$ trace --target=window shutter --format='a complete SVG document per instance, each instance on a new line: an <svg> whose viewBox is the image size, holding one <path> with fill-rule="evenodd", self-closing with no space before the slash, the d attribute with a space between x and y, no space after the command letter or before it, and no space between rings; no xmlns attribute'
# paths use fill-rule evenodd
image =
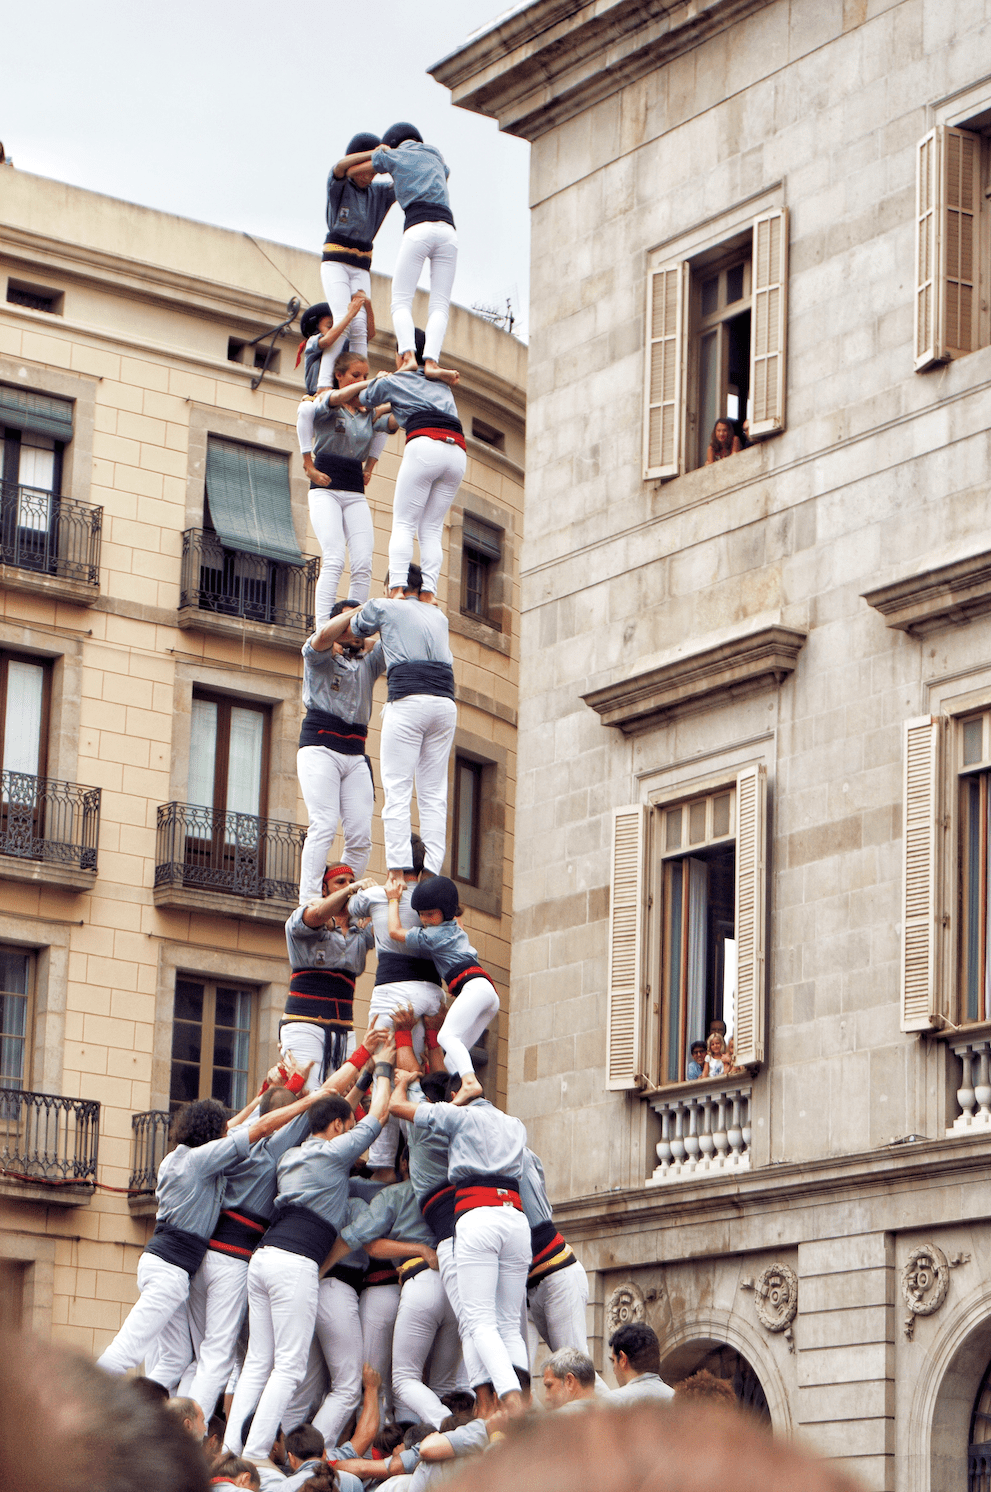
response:
<svg viewBox="0 0 991 1492"><path fill-rule="evenodd" d="M646 807L641 804L614 810L608 970L607 1089L614 1091L638 1088L643 1018L641 978L642 966L643 900Z"/></svg>
<svg viewBox="0 0 991 1492"><path fill-rule="evenodd" d="M940 179L942 184L943 237L940 264L943 281L941 289L944 305L944 338L946 354L951 357L971 352L975 347L976 283L975 231L977 220L977 191L979 171L979 139L975 134L954 128L942 130Z"/></svg>
<svg viewBox="0 0 991 1492"><path fill-rule="evenodd" d="M736 793L737 832L736 837L736 882L735 905L738 976L734 1049L735 1061L743 1065L763 1062L765 1022L765 963L764 954L765 920L766 770L762 765L743 769L737 776Z"/></svg>
<svg viewBox="0 0 991 1492"><path fill-rule="evenodd" d="M785 428L787 297L787 211L782 209L754 220L752 257L753 301L751 341L750 397L752 405L749 432L752 439L779 432Z"/></svg>
<svg viewBox="0 0 991 1492"><path fill-rule="evenodd" d="M686 266L680 262L663 266L648 273L644 414L644 439L643 462L645 479L676 477L680 472L683 422L685 339L685 298Z"/></svg>
<svg viewBox="0 0 991 1492"><path fill-rule="evenodd" d="M937 130L933 129L918 143L917 150L915 366L917 372L940 360L937 337L936 271L937 251Z"/></svg>
<svg viewBox="0 0 991 1492"><path fill-rule="evenodd" d="M904 805L903 958L902 962L901 1029L908 1032L932 1029L937 1023L935 977L936 951L936 883L939 743L939 720L926 716L906 722Z"/></svg>

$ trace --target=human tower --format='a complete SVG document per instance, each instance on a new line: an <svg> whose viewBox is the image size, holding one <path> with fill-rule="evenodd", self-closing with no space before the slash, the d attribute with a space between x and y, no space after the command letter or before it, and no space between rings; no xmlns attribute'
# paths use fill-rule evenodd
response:
<svg viewBox="0 0 991 1492"><path fill-rule="evenodd" d="M458 888L444 875L448 761L457 721L447 619L437 603L444 519L466 470L465 442L453 393L459 374L440 365L458 249L443 157L410 123L398 123L383 135L357 134L328 178L327 234L320 273L326 298L302 317L307 392L297 418L313 526L324 554L316 595L316 629L303 648L305 716L296 760L309 818L298 907L285 924L292 975L280 1031L280 1054L257 1098L233 1118L212 1098L189 1104L175 1117L172 1148L158 1168L156 1228L137 1265L139 1298L99 1365L118 1374L144 1363L145 1375L199 1403L207 1420L229 1399L224 1445L252 1461L265 1461L279 1433L312 1423L330 1448L341 1448L368 1391L381 1377L384 1418L440 1426L452 1391L470 1391L479 1406L519 1410L530 1379L526 1314L551 1349L586 1348L586 1272L554 1225L540 1162L528 1147L525 1126L484 1099L470 1053L499 1009L498 996L459 922ZM366 342L374 331L369 276L375 235L396 200L405 213L405 229L393 276L391 310L397 345L395 372L370 378ZM364 491L386 438L400 428L406 437L395 493L386 595L370 601L372 524ZM365 877L375 793L365 747L376 679L388 680L380 749L387 876L384 887ZM367 1032L356 1048L352 1027L355 982L373 945L378 959ZM413 328L412 298L424 261L431 267L426 335ZM344 858L326 864L340 823ZM350 597L336 600L347 553ZM410 808L416 786L420 834L412 835Z"/></svg>

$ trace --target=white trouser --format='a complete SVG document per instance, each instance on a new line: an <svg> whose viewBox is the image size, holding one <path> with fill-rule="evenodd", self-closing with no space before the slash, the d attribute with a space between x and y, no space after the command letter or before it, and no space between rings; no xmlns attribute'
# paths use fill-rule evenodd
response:
<svg viewBox="0 0 991 1492"><path fill-rule="evenodd" d="M368 598L371 584L374 532L372 516L364 493L324 487L310 487L309 506L311 522L322 552L322 565L315 589L315 618L317 627L327 620L335 602L343 570L346 550L351 574L346 598L363 604Z"/></svg>
<svg viewBox="0 0 991 1492"><path fill-rule="evenodd" d="M291 1398L283 1415L282 1425L286 1434L301 1424L309 1423L310 1411L323 1402L329 1388L329 1379L323 1354L315 1334L311 1342L304 1376Z"/></svg>
<svg viewBox="0 0 991 1492"><path fill-rule="evenodd" d="M381 1402L385 1410L385 1418L391 1420L393 1416L392 1374L393 1332L400 1301L400 1285L394 1284L369 1286L362 1291L359 1304L364 1360L380 1373L382 1381Z"/></svg>
<svg viewBox="0 0 991 1492"><path fill-rule="evenodd" d="M248 1269L249 1347L231 1408L224 1444L235 1454L241 1453L241 1431L244 1419L254 1410L254 1417L243 1454L250 1460L267 1459L292 1392L303 1377L316 1314L318 1268L314 1260L263 1244L254 1254Z"/></svg>
<svg viewBox="0 0 991 1492"><path fill-rule="evenodd" d="M114 1339L97 1361L99 1366L109 1373L122 1374L141 1363L152 1349L155 1354L153 1361L156 1366L164 1357L178 1363L178 1372L169 1367L170 1382L155 1378L172 1392L186 1364L181 1360L189 1352L189 1338L186 1307L191 1279L185 1270L154 1255L143 1251L137 1263L137 1282L140 1294Z"/></svg>
<svg viewBox="0 0 991 1492"><path fill-rule="evenodd" d="M498 1397L521 1388L513 1364L528 1370L528 1351L521 1334L522 1307L531 1259L530 1230L523 1213L514 1207L476 1207L458 1217L455 1245L455 1257L462 1313L474 1345L485 1366Z"/></svg>
<svg viewBox="0 0 991 1492"><path fill-rule="evenodd" d="M473 1343L462 1307L458 1282L453 1237L438 1243L436 1249L440 1276L446 1295L457 1321L465 1372L469 1386L473 1389L478 1385L488 1381L488 1373Z"/></svg>
<svg viewBox="0 0 991 1492"><path fill-rule="evenodd" d="M448 761L457 723L457 709L454 700L436 695L414 694L384 705L380 743L380 768L384 792L382 815L387 868L403 868L409 865L411 833L410 803L415 784L420 834L425 846L424 863L430 874L440 874L446 850Z"/></svg>
<svg viewBox="0 0 991 1492"><path fill-rule="evenodd" d="M442 1007L442 990L440 985L425 981L410 980L374 985L369 1005L369 1021L371 1025L384 1025L392 1029L394 1012L407 1006L412 1008L419 1024L425 1015L435 1015ZM422 1050L422 1028L418 1025L414 1030L414 1048L418 1050L418 1056ZM418 1033L421 1041L417 1042Z"/></svg>
<svg viewBox="0 0 991 1492"><path fill-rule="evenodd" d="M224 1254L210 1249L191 1281L188 1306L191 1332L197 1360L195 1373L186 1394L201 1406L206 1422L215 1413L217 1402L229 1379L236 1357L237 1340L247 1303L248 1260Z"/></svg>
<svg viewBox="0 0 991 1492"><path fill-rule="evenodd" d="M363 755L348 756L324 746L302 746L297 752L297 775L308 813L309 823L301 857L300 904L320 895L328 854L341 821L344 837L344 860L360 880L370 856L374 790L371 773Z"/></svg>
<svg viewBox="0 0 991 1492"><path fill-rule="evenodd" d="M390 1116L379 1135L368 1149L368 1164L371 1169L395 1168L397 1155L402 1137L402 1132L399 1122L394 1116Z"/></svg>
<svg viewBox="0 0 991 1492"><path fill-rule="evenodd" d="M466 981L450 1005L443 1024L438 1032L438 1042L443 1052L447 1071L463 1076L475 1073L468 1048L475 1044L500 1009L498 993L487 977L477 976Z"/></svg>
<svg viewBox="0 0 991 1492"><path fill-rule="evenodd" d="M321 265L321 279L325 298L330 307L336 325L346 313L353 294L359 290L370 296L372 292L369 269L360 269L335 261L324 261ZM324 353L321 360L318 387L331 387L333 365L342 348L345 337L349 343L349 351L367 359L367 316L364 306L352 320L342 336L336 340Z"/></svg>
<svg viewBox="0 0 991 1492"><path fill-rule="evenodd" d="M588 1281L586 1272L580 1261L575 1263L544 1278L528 1295L529 1312L535 1328L552 1353L566 1347L576 1348L587 1354L588 1347L587 1338L586 1308L588 1297Z"/></svg>
<svg viewBox="0 0 991 1492"><path fill-rule="evenodd" d="M280 1029L280 1052L282 1056L292 1055L298 1065L312 1064L303 1087L303 1093L311 1092L321 1086L327 1031L323 1026L310 1023L293 1021L285 1023Z"/></svg>
<svg viewBox="0 0 991 1492"><path fill-rule="evenodd" d="M358 1293L343 1280L327 1277L320 1281L315 1327L317 1338L331 1377L331 1390L311 1422L323 1433L327 1446L338 1446L344 1428L362 1399L363 1345Z"/></svg>
<svg viewBox="0 0 991 1492"><path fill-rule="evenodd" d="M417 1421L430 1423L437 1429L448 1412L439 1395L451 1391L455 1387L460 1349L457 1320L438 1271L428 1268L403 1284L394 1328L392 1358L392 1383L395 1407L406 1406ZM424 1368L429 1356L431 1362L430 1387L423 1380Z"/></svg>
<svg viewBox="0 0 991 1492"><path fill-rule="evenodd" d="M405 586L413 553L414 538L418 540L423 591L436 594L443 561L443 537L444 521L465 475L467 454L459 445L427 436L419 436L406 443L395 484L392 527L389 544L389 586Z"/></svg>
<svg viewBox="0 0 991 1492"><path fill-rule="evenodd" d="M437 221L416 224L404 232L393 272L391 310L398 351L403 353L415 347L415 331L412 308L415 291L425 260L430 261L430 287L424 351L425 360L439 361L449 315L451 295L457 263L458 241L455 229L448 223Z"/></svg>

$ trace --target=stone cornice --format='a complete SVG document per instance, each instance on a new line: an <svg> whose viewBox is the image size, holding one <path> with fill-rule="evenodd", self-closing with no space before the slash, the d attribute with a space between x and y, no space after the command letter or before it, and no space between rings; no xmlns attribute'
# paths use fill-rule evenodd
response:
<svg viewBox="0 0 991 1492"><path fill-rule="evenodd" d="M765 7L771 0L610 0L582 4L572 0L535 0L469 41L429 70L436 80L450 89L455 105L496 118L501 129L531 141L642 76L657 69L742 18Z"/></svg>
<svg viewBox="0 0 991 1492"><path fill-rule="evenodd" d="M695 653L683 655L643 672L582 695L583 701L600 715L604 723L631 734L646 730L669 718L697 712L780 683L796 666L798 654L806 639L806 633L777 623L741 633Z"/></svg>
<svg viewBox="0 0 991 1492"><path fill-rule="evenodd" d="M863 593L863 599L882 614L888 626L921 637L930 632L964 624L991 611L991 551L985 550L910 576Z"/></svg>

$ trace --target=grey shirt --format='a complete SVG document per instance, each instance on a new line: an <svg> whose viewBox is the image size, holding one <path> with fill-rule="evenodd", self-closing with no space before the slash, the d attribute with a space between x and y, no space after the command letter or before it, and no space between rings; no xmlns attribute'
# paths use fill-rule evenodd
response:
<svg viewBox="0 0 991 1492"><path fill-rule="evenodd" d="M455 920L447 920L437 926L413 928L407 931L405 950L410 956L433 959L441 977L445 979L467 963L477 961L478 955L461 926Z"/></svg>
<svg viewBox="0 0 991 1492"><path fill-rule="evenodd" d="M339 1231L346 1221L348 1202L348 1177L351 1166L382 1132L378 1119L368 1116L347 1132L330 1140L312 1136L300 1146L287 1152L278 1163L278 1204L307 1207Z"/></svg>
<svg viewBox="0 0 991 1492"><path fill-rule="evenodd" d="M393 954L404 951L388 932L388 903L384 887L376 886L357 893L348 903L348 913L354 920L371 916L377 952ZM399 903L400 924L407 929L420 927L419 915L411 907L411 897L416 883L410 883L404 891Z"/></svg>
<svg viewBox="0 0 991 1492"><path fill-rule="evenodd" d="M638 1375L627 1384L612 1391L607 1398L603 1396L601 1403L620 1406L647 1400L671 1400L674 1396L674 1390L662 1380L658 1374L650 1372Z"/></svg>
<svg viewBox="0 0 991 1492"><path fill-rule="evenodd" d="M308 639L301 650L304 661L303 700L305 709L315 709L335 716L348 723L367 726L372 713L374 684L385 671L385 653L380 642L360 657L335 656L333 647L318 652Z"/></svg>
<svg viewBox="0 0 991 1492"><path fill-rule="evenodd" d="M396 198L393 182L372 182L366 189L358 188L349 177L336 178L331 170L327 184L327 219L328 241L368 245L368 250Z"/></svg>
<svg viewBox="0 0 991 1492"><path fill-rule="evenodd" d="M441 414L450 419L458 419L457 406L451 389L441 381L426 379L424 369L418 368L406 372L380 374L359 396L359 402L371 409L387 402L391 405L391 415L402 429L409 419L414 414Z"/></svg>
<svg viewBox="0 0 991 1492"><path fill-rule="evenodd" d="M524 1151L520 1184L520 1196L527 1221L532 1228L543 1222L552 1220L552 1211L546 1192L544 1175L540 1159L528 1148Z"/></svg>
<svg viewBox="0 0 991 1492"><path fill-rule="evenodd" d="M385 1187L370 1204L360 1204L363 1209L341 1232L343 1239L352 1247L360 1247L375 1240L383 1238L433 1246L433 1234L423 1219L412 1183L408 1181Z"/></svg>
<svg viewBox="0 0 991 1492"><path fill-rule="evenodd" d="M159 1165L156 1189L158 1219L205 1239L211 1237L219 1215L229 1171L247 1156L249 1149L248 1129L242 1126L232 1133L197 1147L181 1144L165 1156Z"/></svg>
<svg viewBox="0 0 991 1492"><path fill-rule="evenodd" d="M304 906L295 909L287 920L285 928L288 956L292 970L325 969L360 975L364 970L368 951L374 946L375 937L373 927L362 929L349 927L346 933L333 924L312 928L303 921Z"/></svg>
<svg viewBox="0 0 991 1492"><path fill-rule="evenodd" d="M388 412L375 421L370 407L331 406L326 398L320 398L314 404L314 429L313 456L328 454L349 458L364 463L369 457L376 433L388 433L389 417Z"/></svg>
<svg viewBox="0 0 991 1492"><path fill-rule="evenodd" d="M400 1123L409 1147L409 1168L410 1180L420 1202L448 1180L449 1158L449 1140L445 1133L404 1121ZM415 1104L424 1104L423 1093L418 1081L414 1081L408 1085L407 1094L409 1101Z"/></svg>
<svg viewBox="0 0 991 1492"><path fill-rule="evenodd" d="M415 1127L446 1134L450 1143L448 1176L453 1183L476 1174L497 1174L519 1180L522 1170L523 1153L526 1146L526 1130L521 1121L498 1110L484 1098L459 1107L449 1103L419 1104L415 1112Z"/></svg>
<svg viewBox="0 0 991 1492"><path fill-rule="evenodd" d="M270 1220L273 1216L277 1185L277 1163L288 1150L301 1144L308 1134L309 1118L308 1113L302 1113L287 1124L252 1147L245 1158L237 1163L228 1173L227 1186L223 1196L223 1206L227 1208L238 1207Z"/></svg>
<svg viewBox="0 0 991 1492"><path fill-rule="evenodd" d="M429 661L453 665L447 618L437 606L424 604L412 598L408 599L376 599L367 601L351 620L350 627L355 636L369 637L378 632L381 638L387 670L399 663Z"/></svg>
<svg viewBox="0 0 991 1492"><path fill-rule="evenodd" d="M394 149L380 145L372 154L371 161L377 173L391 175L396 199L403 210L415 202L425 202L449 207L447 181L450 171L437 147L411 140Z"/></svg>

